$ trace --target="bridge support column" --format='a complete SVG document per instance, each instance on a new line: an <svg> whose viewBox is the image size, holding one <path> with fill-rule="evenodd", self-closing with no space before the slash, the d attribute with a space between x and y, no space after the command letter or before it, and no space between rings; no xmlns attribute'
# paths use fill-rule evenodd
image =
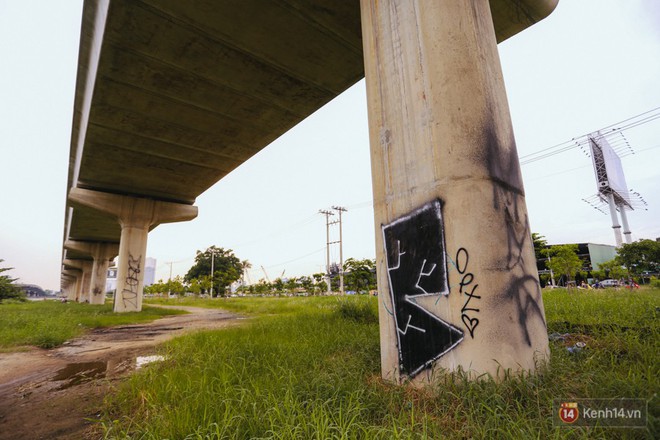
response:
<svg viewBox="0 0 660 440"><path fill-rule="evenodd" d="M92 261L84 260L82 263L82 269L83 279L81 295L78 302L90 302L91 293L92 275L92 269L93 263Z"/></svg>
<svg viewBox="0 0 660 440"><path fill-rule="evenodd" d="M65 269L62 273L66 276L71 277L71 282L67 291L67 300L72 301L77 301L80 296L80 291L82 288L82 272L78 269Z"/></svg>
<svg viewBox="0 0 660 440"><path fill-rule="evenodd" d="M114 312L123 312L140 311L142 306L143 283L148 231L159 224L172 222L192 220L197 216L197 207L193 206L93 191L77 188L72 188L69 194L70 202L90 207L112 215L116 217L121 227L121 235L119 249L117 284L114 307Z"/></svg>
<svg viewBox="0 0 660 440"><path fill-rule="evenodd" d="M429 382L438 372L464 370L473 378L485 373L498 377L505 370L535 370L538 361L548 356L548 338L519 165L488 0L469 1L361 0L363 39L368 102L379 288L382 372L384 378L396 381Z"/></svg>
<svg viewBox="0 0 660 440"><path fill-rule="evenodd" d="M67 240L63 246L67 249L73 250L90 255L93 259L93 263L91 269L91 278L88 299L91 304L104 304L105 300L105 289L107 278L107 272L110 262L118 253L119 244L102 242L95 243Z"/></svg>

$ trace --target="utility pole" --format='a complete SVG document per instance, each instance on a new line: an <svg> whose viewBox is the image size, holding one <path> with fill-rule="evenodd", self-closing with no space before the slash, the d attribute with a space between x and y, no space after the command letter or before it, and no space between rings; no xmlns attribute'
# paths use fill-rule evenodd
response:
<svg viewBox="0 0 660 440"><path fill-rule="evenodd" d="M329 217L335 214L328 210L319 210L319 213L325 215L326 219L326 265L327 287L327 293L330 294L331 292L330 263L330 241L329 230L330 224Z"/></svg>
<svg viewBox="0 0 660 440"><path fill-rule="evenodd" d="M213 277L214 271L214 258L215 252L213 251L211 251L212 260L211 263L211 281L210 296L212 299L213 295L213 289L214 281Z"/></svg>
<svg viewBox="0 0 660 440"><path fill-rule="evenodd" d="M343 257L343 250L342 227L342 212L346 212L347 210L346 208L338 206L334 206L331 208L339 212L339 238L340 260L340 265L339 269L340 277L340 294L344 295L344 280Z"/></svg>
<svg viewBox="0 0 660 440"><path fill-rule="evenodd" d="M171 293L171 288L172 270L172 266L173 262L166 262L167 265L168 263L170 267L170 271L168 281L168 297Z"/></svg>

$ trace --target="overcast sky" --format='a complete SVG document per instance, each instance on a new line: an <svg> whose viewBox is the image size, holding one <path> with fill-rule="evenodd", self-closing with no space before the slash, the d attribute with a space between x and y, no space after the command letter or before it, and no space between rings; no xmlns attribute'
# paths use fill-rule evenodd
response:
<svg viewBox="0 0 660 440"><path fill-rule="evenodd" d="M375 252L365 88L363 80L269 146L198 198L199 217L191 222L158 226L149 236L148 255L158 260L157 278L168 278L171 264L173 275L184 274L192 264L195 252L212 245L233 249L239 258L251 261L250 281L265 277L261 265L272 279L281 275L297 276L321 271L325 264L325 218L316 211L338 204L349 209L344 215L344 258L374 258ZM0 0L0 259L6 260L0 267L15 267L9 274L48 289L59 289L60 267L66 185L81 10L80 0ZM519 155L524 158L539 151L660 107L660 0L562 0L550 17L499 45ZM583 242L615 244L610 219L581 200L597 193L591 160L577 147L568 151L522 166L532 231L544 234L550 243ZM622 131L635 153L621 158L628 186L643 195L649 210L636 210L628 215L633 238L660 238L660 119ZM333 259L338 259L338 249L332 249Z"/></svg>

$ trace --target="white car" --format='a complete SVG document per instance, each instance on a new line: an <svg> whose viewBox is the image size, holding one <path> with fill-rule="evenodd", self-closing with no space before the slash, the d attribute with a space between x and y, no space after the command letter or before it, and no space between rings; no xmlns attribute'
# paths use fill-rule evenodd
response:
<svg viewBox="0 0 660 440"><path fill-rule="evenodd" d="M619 281L614 279L607 279L598 283L600 288L606 288L619 287Z"/></svg>

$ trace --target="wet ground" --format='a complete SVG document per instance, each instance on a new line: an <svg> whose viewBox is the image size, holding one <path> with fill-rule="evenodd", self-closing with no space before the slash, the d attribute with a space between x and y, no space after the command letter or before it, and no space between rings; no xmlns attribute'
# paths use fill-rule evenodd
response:
<svg viewBox="0 0 660 440"><path fill-rule="evenodd" d="M156 354L156 346L169 339L196 330L221 328L238 324L240 317L220 310L178 306L191 314L170 316L146 324L99 329L55 349L46 350L33 348L26 351L11 353L0 353L0 440L17 439L95 439L100 437L98 422L103 398L118 382L137 369L149 363L161 360Z"/></svg>

